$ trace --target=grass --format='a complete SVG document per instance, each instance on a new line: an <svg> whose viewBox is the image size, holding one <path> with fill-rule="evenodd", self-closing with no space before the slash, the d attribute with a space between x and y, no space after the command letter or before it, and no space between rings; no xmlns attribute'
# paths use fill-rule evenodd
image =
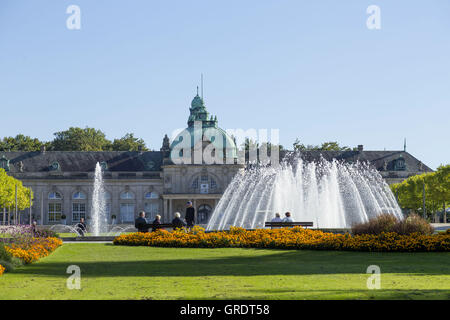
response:
<svg viewBox="0 0 450 320"><path fill-rule="evenodd" d="M0 277L0 299L450 299L450 253L371 253L324 251L266 250L256 249L225 248L215 249L165 248L114 246L110 244L67 243L39 262L18 268L12 273L7 273ZM66 289L67 267L73 264L81 267L81 290ZM366 272L367 267L374 264L381 267L381 290L367 290L366 283L369 276Z"/></svg>

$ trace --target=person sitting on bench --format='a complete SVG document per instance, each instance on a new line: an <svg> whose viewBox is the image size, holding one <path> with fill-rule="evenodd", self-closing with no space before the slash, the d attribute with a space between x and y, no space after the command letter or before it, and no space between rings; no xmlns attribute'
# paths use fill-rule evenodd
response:
<svg viewBox="0 0 450 320"><path fill-rule="evenodd" d="M285 214L285 218L281 221L284 222L293 222L293 219L291 218L291 214L290 212L286 212Z"/></svg>
<svg viewBox="0 0 450 320"><path fill-rule="evenodd" d="M175 217L172 221L173 229L183 228L187 224L182 220L181 219L181 214L178 212L175 213Z"/></svg>
<svg viewBox="0 0 450 320"><path fill-rule="evenodd" d="M138 229L138 232L147 233L150 227L150 226L145 218L145 213L146 212L142 211L139 213L139 217L135 220L135 228Z"/></svg>
<svg viewBox="0 0 450 320"><path fill-rule="evenodd" d="M153 223L152 232L158 231L156 230L161 229L161 220L160 222L161 217L160 215L156 215L156 216L153 222L152 221L152 225Z"/></svg>

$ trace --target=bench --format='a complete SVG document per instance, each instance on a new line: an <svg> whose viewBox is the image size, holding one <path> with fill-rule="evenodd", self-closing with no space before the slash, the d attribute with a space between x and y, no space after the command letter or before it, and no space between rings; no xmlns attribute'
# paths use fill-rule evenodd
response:
<svg viewBox="0 0 450 320"><path fill-rule="evenodd" d="M171 223L165 223L157 224L149 223L151 224L146 224L146 226L149 230L149 231L153 230L154 227L157 227L159 229L169 228L173 228L173 224Z"/></svg>
<svg viewBox="0 0 450 320"><path fill-rule="evenodd" d="M313 226L313 222L265 222L265 227L276 228L289 227L298 226L307 227L311 227Z"/></svg>

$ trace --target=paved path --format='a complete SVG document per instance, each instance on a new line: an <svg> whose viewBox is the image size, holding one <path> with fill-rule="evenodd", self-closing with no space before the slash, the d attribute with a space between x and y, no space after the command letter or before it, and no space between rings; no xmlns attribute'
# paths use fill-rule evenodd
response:
<svg viewBox="0 0 450 320"><path fill-rule="evenodd" d="M93 244L104 243L108 243L112 244L114 242L110 241L63 241L63 244L69 244L80 243L84 244L89 243Z"/></svg>

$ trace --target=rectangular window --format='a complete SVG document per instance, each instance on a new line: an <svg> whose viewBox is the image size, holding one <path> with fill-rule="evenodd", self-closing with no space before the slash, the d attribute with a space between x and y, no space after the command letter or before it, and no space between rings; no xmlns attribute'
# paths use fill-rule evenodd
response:
<svg viewBox="0 0 450 320"><path fill-rule="evenodd" d="M86 218L86 204L84 203L73 203L72 206L72 220L73 222L77 222L81 220L81 218Z"/></svg>
<svg viewBox="0 0 450 320"><path fill-rule="evenodd" d="M124 222L133 222L134 220L134 208L135 208L134 204L125 203L121 203L120 206L120 213L121 221Z"/></svg>
<svg viewBox="0 0 450 320"><path fill-rule="evenodd" d="M62 208L62 207L61 203L49 203L48 206L48 221L51 222L58 222L61 220Z"/></svg>
<svg viewBox="0 0 450 320"><path fill-rule="evenodd" d="M145 207L144 210L146 213L146 218L150 220L151 223L155 218L156 216L159 212L159 203L155 202L156 203L149 202L147 203L145 203Z"/></svg>

